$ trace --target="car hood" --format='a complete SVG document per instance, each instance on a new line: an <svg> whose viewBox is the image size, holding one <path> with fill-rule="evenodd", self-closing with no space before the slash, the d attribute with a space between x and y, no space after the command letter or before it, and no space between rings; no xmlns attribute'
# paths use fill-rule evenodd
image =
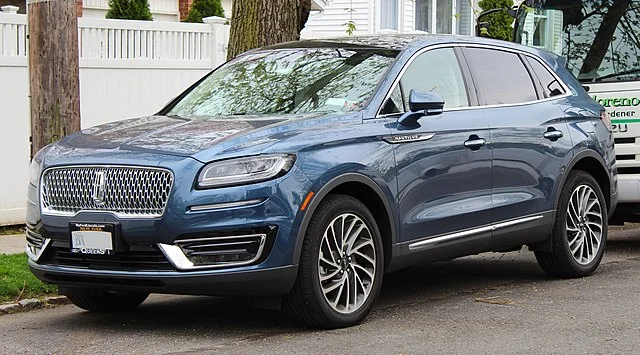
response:
<svg viewBox="0 0 640 355"><path fill-rule="evenodd" d="M152 116L113 122L89 128L70 136L61 143L67 148L78 150L86 149L139 151L184 156L191 156L227 141L234 140L236 146L239 138L245 145L253 145L266 142L255 134L272 127L276 127L290 121L294 121L321 116L323 114L308 114L304 115L286 115L282 116L264 115L217 117L213 118L189 120L180 118L161 116ZM274 136L268 141L275 141ZM251 139L244 135L252 135Z"/></svg>

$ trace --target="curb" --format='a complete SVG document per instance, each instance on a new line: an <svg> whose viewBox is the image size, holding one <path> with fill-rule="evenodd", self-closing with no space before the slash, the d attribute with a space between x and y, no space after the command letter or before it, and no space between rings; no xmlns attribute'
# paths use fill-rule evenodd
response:
<svg viewBox="0 0 640 355"><path fill-rule="evenodd" d="M45 308L49 308L61 305L69 304L71 302L64 296L55 296L51 297L47 297L40 299L34 298L21 300L16 303L8 303L0 305L0 316L7 314L19 313L39 309Z"/></svg>

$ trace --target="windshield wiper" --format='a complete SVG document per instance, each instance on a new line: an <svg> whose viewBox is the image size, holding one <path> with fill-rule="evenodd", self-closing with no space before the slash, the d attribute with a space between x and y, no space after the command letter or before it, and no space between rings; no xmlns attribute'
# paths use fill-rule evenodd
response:
<svg viewBox="0 0 640 355"><path fill-rule="evenodd" d="M168 114L166 115L165 116L165 117L174 118L174 119L178 119L186 121L190 121L191 119L180 116L173 114Z"/></svg>

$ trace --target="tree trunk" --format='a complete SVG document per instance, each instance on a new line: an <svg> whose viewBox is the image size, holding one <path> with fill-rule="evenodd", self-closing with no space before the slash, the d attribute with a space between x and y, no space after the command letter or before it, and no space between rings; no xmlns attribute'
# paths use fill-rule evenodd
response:
<svg viewBox="0 0 640 355"><path fill-rule="evenodd" d="M630 5L631 0L615 0L603 17L602 22L595 36L594 40L582 66L580 73L585 74L590 73L599 68L606 54L617 26Z"/></svg>
<svg viewBox="0 0 640 355"><path fill-rule="evenodd" d="M309 13L311 0L234 0L232 9L233 17L231 22L230 39L227 58L231 59L248 50L279 43L298 40L300 35L300 31L304 26Z"/></svg>
<svg viewBox="0 0 640 355"><path fill-rule="evenodd" d="M29 71L30 75L32 156L45 145L52 143L80 129L79 84L78 33L77 27L76 4L74 0L53 0L49 1L32 2L28 6L29 52Z"/></svg>

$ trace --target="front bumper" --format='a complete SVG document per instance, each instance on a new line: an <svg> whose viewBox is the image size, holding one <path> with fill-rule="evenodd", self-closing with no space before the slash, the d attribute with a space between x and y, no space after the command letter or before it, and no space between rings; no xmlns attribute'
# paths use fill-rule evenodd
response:
<svg viewBox="0 0 640 355"><path fill-rule="evenodd" d="M226 296L278 296L287 294L291 289L297 275L297 266L293 265L264 269L250 268L246 269L182 272L175 271L147 272L117 271L81 269L57 266L41 265L29 260L29 268L38 278L46 282L65 286L86 287L97 287L118 290L135 290L156 293Z"/></svg>
<svg viewBox="0 0 640 355"><path fill-rule="evenodd" d="M303 216L298 210L303 198L313 185L295 166L287 175L268 181L250 185L201 190L194 189L194 179L203 163L187 158L173 162L160 166L175 172L175 181L164 215L157 218L121 218L105 211L82 211L72 216L45 215L40 212L38 188L29 186L29 199L33 202L28 207L27 226L31 234L41 241L52 240L40 257L32 253L29 265L33 273L43 281L60 285L82 287L100 287L124 290L139 290L148 292L205 295L281 295L289 292L297 275L295 255L297 231ZM261 236L261 232L267 237L259 238L256 258L238 259L245 262L205 267L195 267L183 258L157 257L160 248L164 253L178 245L186 252L201 256L203 250L211 255L216 251L186 241L197 239L233 238L236 244L247 243L237 238ZM116 257L88 260L70 255L70 223L110 224L115 226ZM104 165L125 165L126 161L105 161ZM156 166L151 163L137 162L139 166ZM274 230L273 235L263 230ZM218 260L222 264L229 260Z"/></svg>

